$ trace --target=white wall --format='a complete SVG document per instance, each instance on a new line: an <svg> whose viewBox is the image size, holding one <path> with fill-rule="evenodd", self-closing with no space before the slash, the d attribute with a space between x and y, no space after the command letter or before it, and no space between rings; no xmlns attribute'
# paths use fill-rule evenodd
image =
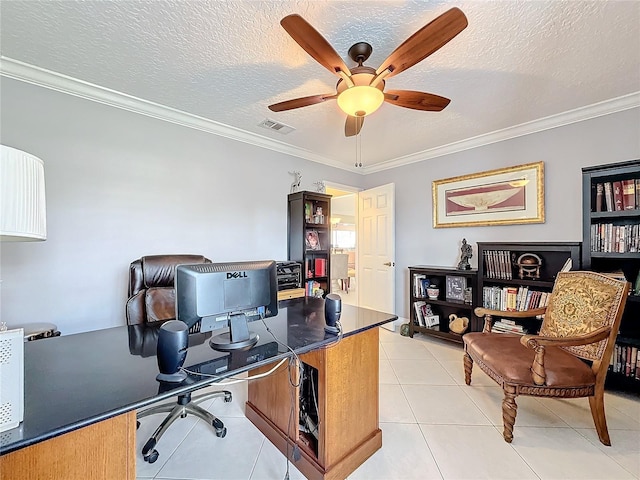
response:
<svg viewBox="0 0 640 480"><path fill-rule="evenodd" d="M363 181L362 176L198 131L193 130L12 80L1 78L1 143L32 153L45 161L48 237L44 243L1 243L1 320L10 323L54 322L64 334L125 325L124 307L127 296L128 267L131 261L145 254L178 253L202 254L216 261L266 259L282 260L287 258L287 197L293 177L287 171L302 170L302 188L313 190L313 183L319 180L358 185Z"/></svg>
<svg viewBox="0 0 640 480"><path fill-rule="evenodd" d="M408 266L422 264L455 267L460 258L460 247L463 237L474 246L473 268L477 267L476 242L483 241L582 241L581 167L611 163L640 158L640 109L629 110L550 130L365 176L365 188L392 182L396 184L396 314L408 318ZM432 181L440 179L538 161L545 161L545 186L546 222L542 224L485 227L433 228L432 201Z"/></svg>

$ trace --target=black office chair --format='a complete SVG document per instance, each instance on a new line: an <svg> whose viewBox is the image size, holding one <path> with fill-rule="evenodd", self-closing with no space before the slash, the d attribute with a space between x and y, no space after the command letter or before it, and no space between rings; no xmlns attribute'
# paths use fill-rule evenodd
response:
<svg viewBox="0 0 640 480"><path fill-rule="evenodd" d="M129 297L126 304L126 316L130 332L129 339L131 352L145 356L151 354L155 355L155 344L160 326L166 321L175 319L175 298L174 279L176 266L182 264L212 263L209 259L198 255L157 255L143 257L131 263L129 273ZM160 438L176 419L186 417L189 413L198 417L214 427L216 436L224 438L227 430L222 421L197 404L210 398L223 397L225 402L232 402L232 392L223 390L192 397L191 393L178 394L177 403L162 404L137 413L137 419L159 413L169 413L143 447L142 454L145 461L154 463L159 455L155 447ZM196 324L190 331L190 335L199 333L200 324Z"/></svg>

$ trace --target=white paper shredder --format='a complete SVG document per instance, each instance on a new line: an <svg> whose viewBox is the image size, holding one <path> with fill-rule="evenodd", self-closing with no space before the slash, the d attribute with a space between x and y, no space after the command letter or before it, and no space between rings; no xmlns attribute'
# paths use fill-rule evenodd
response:
<svg viewBox="0 0 640 480"><path fill-rule="evenodd" d="M0 331L0 432L15 428L23 421L24 415L24 329L19 328L10 330Z"/></svg>

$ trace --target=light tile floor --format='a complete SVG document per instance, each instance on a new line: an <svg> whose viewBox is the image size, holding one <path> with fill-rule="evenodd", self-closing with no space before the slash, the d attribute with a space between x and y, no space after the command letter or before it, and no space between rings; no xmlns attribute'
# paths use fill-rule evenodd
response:
<svg viewBox="0 0 640 480"><path fill-rule="evenodd" d="M612 446L607 447L599 443L592 421L587 400L541 399L518 397L518 412L512 445L502 440L501 389L478 369L474 369L472 386L464 385L461 346L419 335L411 339L380 328L380 424L383 431L383 447L349 476L349 480L462 479L640 479L640 399L636 396L607 392L605 401ZM246 383L229 386L235 396L233 402L225 405L220 398L203 404L223 420L229 431L225 438L217 438L206 424L193 418L181 419L174 423L158 444L159 458L155 464L144 463L140 454L141 447L163 417L159 415L144 418L137 434L137 479L227 480L236 479L284 480L287 465L285 457L245 418ZM290 466L290 479L304 479L294 467Z"/></svg>

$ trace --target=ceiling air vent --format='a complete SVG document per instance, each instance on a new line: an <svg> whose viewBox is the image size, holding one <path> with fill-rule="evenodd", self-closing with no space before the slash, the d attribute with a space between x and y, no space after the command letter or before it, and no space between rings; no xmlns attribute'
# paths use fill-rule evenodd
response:
<svg viewBox="0 0 640 480"><path fill-rule="evenodd" d="M264 128L276 131L282 134L287 134L295 130L293 127L269 119L265 119L260 123L258 125Z"/></svg>

